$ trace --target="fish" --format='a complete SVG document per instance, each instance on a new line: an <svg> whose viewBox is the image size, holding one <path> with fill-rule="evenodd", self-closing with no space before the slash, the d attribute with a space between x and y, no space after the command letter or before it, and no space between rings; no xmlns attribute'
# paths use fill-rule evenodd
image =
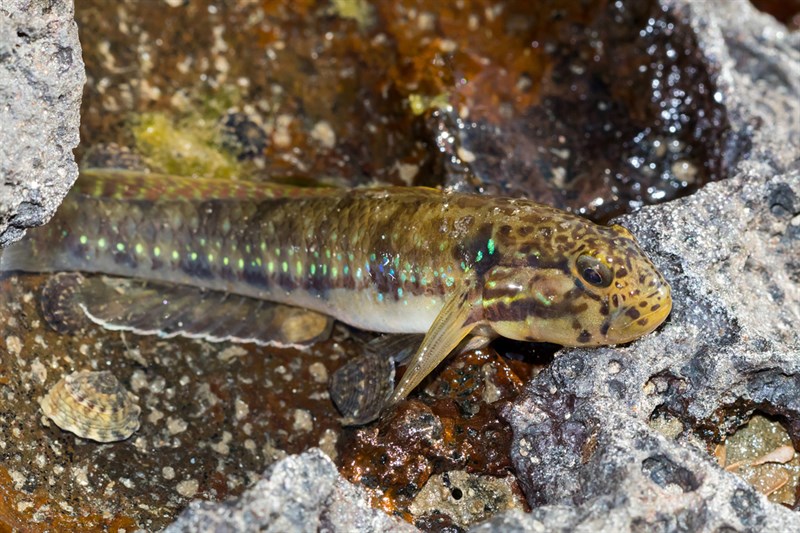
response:
<svg viewBox="0 0 800 533"><path fill-rule="evenodd" d="M244 301L266 302L306 309L360 329L393 334L425 335L388 401L388 406L405 398L435 368L470 336L477 339L505 338L577 346L625 344L653 331L668 317L672 306L670 286L627 229L619 225L602 226L576 215L525 199L450 192L425 187L333 188L304 188L252 182L169 176L127 170L85 169L49 224L32 230L0 254L0 270L97 273L176 287L168 299L150 286L149 307L178 301L185 311L171 307L159 317L172 317L170 334L179 334L190 323L202 323L193 330L197 337L217 327L218 314L235 315L236 324L247 324L244 341L275 325L258 313L248 311ZM198 290L211 305L196 305L190 296ZM135 319L143 322L154 313L144 310ZM229 338L218 327L211 340ZM136 307L134 297L124 307Z"/></svg>

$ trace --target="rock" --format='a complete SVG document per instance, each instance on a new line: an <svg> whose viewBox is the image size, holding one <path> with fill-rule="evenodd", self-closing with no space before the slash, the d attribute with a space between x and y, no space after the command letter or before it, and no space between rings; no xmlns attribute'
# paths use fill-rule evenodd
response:
<svg viewBox="0 0 800 533"><path fill-rule="evenodd" d="M82 89L85 79L84 68L76 25L73 19L73 3L38 0L7 0L0 9L0 104L3 126L0 131L0 248L20 238L26 228L43 224L50 218L77 176L77 167L71 152L79 143L79 115Z"/></svg>
<svg viewBox="0 0 800 533"><path fill-rule="evenodd" d="M457 527L465 528L472 524L481 522L501 511L524 508L514 492L515 479L513 475L509 475L504 478L471 474L465 471L452 470L441 474L437 474L431 477L419 492L410 508L411 513L416 517L421 517L423 521L429 516L439 513L448 516ZM421 527L419 519L416 524Z"/></svg>
<svg viewBox="0 0 800 533"><path fill-rule="evenodd" d="M689 197L623 217L622 222L634 232L673 285L675 306L671 318L658 332L626 347L561 351L553 364L527 385L526 392L503 413L513 429L512 463L532 512L509 511L473 527L473 531L800 530L799 516L767 499L734 474L723 469L708 451L757 411L774 416L785 425L796 446L800 445L800 342L797 325L800 321L800 162L800 38L757 11L745 0L660 0L660 4L690 26L694 37L679 42L702 56L712 79L704 95L721 104L730 126L723 150L711 153L729 177ZM0 188L0 246L18 238L27 227L45 222L77 174L70 150L77 144L78 109L83 73L71 3L40 0L8 0L0 10L0 97L4 114L0 142L3 184ZM384 530L411 531L415 528L367 506L363 490L347 483L323 454L316 450L280 460L238 499L221 503L195 502L168 530ZM176 483L180 497L210 496L193 477ZM267 144L249 128L243 136L252 141L238 156L260 153ZM353 153L387 152L393 160L398 147L372 134L376 148ZM676 160L672 173L691 182L698 168ZM437 439L436 419L420 427ZM22 344L15 335L7 343L18 357ZM208 391L208 417L219 398ZM432 512L429 524L448 520ZM164 478L176 478L170 465ZM463 152L462 159L468 162L475 154ZM110 471L117 459L100 466ZM330 113L326 98L319 107ZM409 180L421 169L413 165Z"/></svg>
<svg viewBox="0 0 800 533"><path fill-rule="evenodd" d="M800 160L800 35L790 34L768 17L757 13L746 0L704 2L664 1L669 8L686 11L712 70L718 70L717 85L731 120L732 138L751 144L749 156L736 164L731 178L711 184L689 197L622 217L621 222L635 234L673 286L674 312L659 332L625 347L564 350L505 413L514 430L513 461L533 513L529 516L514 514L497 516L474 531L505 530L592 531L656 530L660 531L733 530L786 531L800 529L800 515L770 501L737 476L722 469L708 451L757 411L779 418L797 447L800 442L800 329ZM669 437L658 432L664 421L675 426Z"/></svg>
<svg viewBox="0 0 800 533"><path fill-rule="evenodd" d="M399 519L393 518L378 510L370 508L365 499L363 490L347 482L339 476L335 466L318 448L301 454L288 457L272 465L255 484L236 500L222 503L195 502L165 531L172 533L187 531L277 531L327 531L331 532L376 531L407 532L416 531L414 527Z"/></svg>
<svg viewBox="0 0 800 533"><path fill-rule="evenodd" d="M716 89L730 119L729 179L708 185L692 196L623 217L621 222L633 231L673 286L674 311L661 330L626 347L563 350L551 365L528 385L525 393L503 413L515 432L511 458L532 512L508 511L474 527L469 531L707 531L738 530L783 531L800 530L800 515L770 501L734 473L724 470L709 451L757 411L778 417L796 445L800 443L800 275L800 39L743 0L662 0L663 8L681 13L680 20L688 20L711 72L715 72ZM171 530L222 523L253 504L252 494L268 491L288 471L307 472L299 465L324 461L317 452L286 458L238 502L220 505L195 503ZM268 503L272 527L317 528L322 521L310 500L306 476L300 475L271 496L278 503L297 497L302 503L284 508ZM373 527L378 519L359 497L351 507L340 495L346 485L329 466L326 475L314 480L315 488L351 517L333 527ZM214 522L192 521L202 514ZM744 147L749 155L737 161Z"/></svg>

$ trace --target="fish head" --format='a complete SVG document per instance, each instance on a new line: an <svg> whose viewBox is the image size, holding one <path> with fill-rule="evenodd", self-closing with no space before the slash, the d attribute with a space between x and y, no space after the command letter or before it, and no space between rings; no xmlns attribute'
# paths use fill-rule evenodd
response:
<svg viewBox="0 0 800 533"><path fill-rule="evenodd" d="M485 274L482 303L485 323L498 334L511 339L554 343L566 346L593 346L626 343L651 332L665 320L672 307L670 286L640 247L629 231L621 226L598 226L582 219L571 224L590 229L576 231L569 225L562 224L561 230L569 229L570 239L557 239L534 247L535 257L519 259L520 255L507 248L504 252L511 258L505 265L499 264Z"/></svg>

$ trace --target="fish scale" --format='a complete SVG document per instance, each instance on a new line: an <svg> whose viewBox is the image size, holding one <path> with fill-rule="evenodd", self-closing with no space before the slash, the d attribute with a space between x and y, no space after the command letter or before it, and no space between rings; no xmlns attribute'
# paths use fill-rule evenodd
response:
<svg viewBox="0 0 800 533"><path fill-rule="evenodd" d="M441 195L416 192L408 195L406 190L322 192L319 196L280 197L243 200L238 198L210 199L169 194L158 200L130 193L130 176L113 188L113 178L82 175L79 188L70 193L53 221L44 228L31 231L28 238L17 246L17 258L22 247L29 247L26 264L20 261L14 268L55 271L70 270L101 273L184 284L303 306L322 311L357 326L363 325L350 309L333 309L325 295L335 289L360 292L376 304L407 301L404 297L420 295L438 303L453 283L462 278L466 266L455 260L452 244L431 247L427 237L419 231L421 227L447 228L459 217L458 209L442 207ZM142 183L164 181L156 177L140 176ZM401 323L387 330L404 329Z"/></svg>

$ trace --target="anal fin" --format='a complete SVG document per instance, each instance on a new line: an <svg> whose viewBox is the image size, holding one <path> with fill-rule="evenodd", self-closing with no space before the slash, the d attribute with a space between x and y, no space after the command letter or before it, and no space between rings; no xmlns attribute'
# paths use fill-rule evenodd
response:
<svg viewBox="0 0 800 533"><path fill-rule="evenodd" d="M69 308L76 305L93 322L108 329L128 331L144 335L157 335L163 338L179 336L204 339L213 342L227 341L244 343L292 345L313 343L329 336L332 324L332 318L316 312L282 304L188 286L147 282L127 278L85 277L77 273L60 273L54 277L44 293L45 318L75 315Z"/></svg>

